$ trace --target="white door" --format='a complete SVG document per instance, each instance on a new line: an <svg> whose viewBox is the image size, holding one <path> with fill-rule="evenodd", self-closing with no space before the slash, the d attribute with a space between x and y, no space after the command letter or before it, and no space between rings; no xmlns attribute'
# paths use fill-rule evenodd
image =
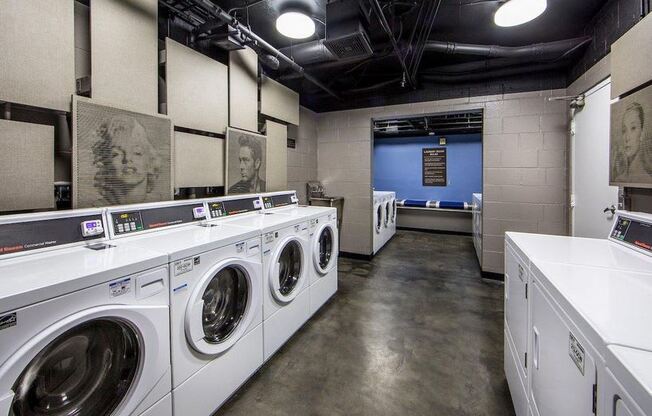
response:
<svg viewBox="0 0 652 416"><path fill-rule="evenodd" d="M603 210L618 207L618 187L609 186L609 146L610 124L610 98L611 80L607 79L586 93L585 106L580 110L576 110L571 124L573 133L571 143L572 161L571 165L572 175L572 236L594 238L606 238L612 225L613 215L611 211L605 212Z"/></svg>

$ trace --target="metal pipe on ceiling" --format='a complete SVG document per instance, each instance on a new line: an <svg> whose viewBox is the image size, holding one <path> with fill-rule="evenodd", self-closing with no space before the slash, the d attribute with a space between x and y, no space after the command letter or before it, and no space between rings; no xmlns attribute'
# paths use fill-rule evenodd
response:
<svg viewBox="0 0 652 416"><path fill-rule="evenodd" d="M515 67L500 68L487 71L478 72L463 74L429 74L425 73L420 75L421 78L427 81L442 83L465 82L471 82L498 78L515 75L519 75L528 73L549 71L563 68L566 65L562 62L553 62L551 63L540 63L527 65L523 65Z"/></svg>
<svg viewBox="0 0 652 416"><path fill-rule="evenodd" d="M380 22L381 26L389 38L397 58L403 70L403 74L406 80L410 87L415 88L415 84L413 75L409 71L402 52L386 19L383 12L378 0L370 0L372 8Z"/></svg>
<svg viewBox="0 0 652 416"><path fill-rule="evenodd" d="M306 79L326 92L337 99L341 99L337 93L317 79L305 71L303 67L299 65L287 56L245 26L239 23L236 19L221 8L213 3L209 0L189 0L194 4L209 12L215 18L231 26L247 37L257 42L258 46L271 55L286 63L290 68L300 74Z"/></svg>
<svg viewBox="0 0 652 416"><path fill-rule="evenodd" d="M529 58L544 57L559 54L583 45L591 41L592 37L582 37L566 40L513 47L494 45L483 45L441 41L427 41L425 48L426 51L455 55L468 55L481 56L491 58L520 58L525 57Z"/></svg>

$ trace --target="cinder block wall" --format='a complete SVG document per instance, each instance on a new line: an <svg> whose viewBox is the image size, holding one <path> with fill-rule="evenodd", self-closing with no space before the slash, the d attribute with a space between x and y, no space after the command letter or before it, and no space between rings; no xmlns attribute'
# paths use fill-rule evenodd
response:
<svg viewBox="0 0 652 416"><path fill-rule="evenodd" d="M372 158L371 119L376 118L484 108L483 167L484 206L483 271L503 273L504 231L517 231L567 235L568 225L567 155L568 131L567 105L564 101L550 102L547 97L565 95L566 91L562 89L438 101L324 113L318 115L318 178L323 181L329 193L341 195L346 198L340 249L349 252L368 255L372 250Z"/></svg>
<svg viewBox="0 0 652 416"><path fill-rule="evenodd" d="M307 204L306 189L306 181L317 180L317 123L318 115L307 108L300 107L300 119L299 123L295 149L287 148L287 173L288 189L296 190L301 203Z"/></svg>

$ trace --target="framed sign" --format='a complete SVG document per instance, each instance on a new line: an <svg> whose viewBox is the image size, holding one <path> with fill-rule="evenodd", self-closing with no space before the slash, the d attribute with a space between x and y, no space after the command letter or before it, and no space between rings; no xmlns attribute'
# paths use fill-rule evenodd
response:
<svg viewBox="0 0 652 416"><path fill-rule="evenodd" d="M447 186L447 148L431 148L429 149L422 149L422 186L436 186L443 187Z"/></svg>
<svg viewBox="0 0 652 416"><path fill-rule="evenodd" d="M266 136L247 131L228 127L227 129L226 140L227 167L226 170L227 194L238 194L266 192L266 156L267 158Z"/></svg>
<svg viewBox="0 0 652 416"><path fill-rule="evenodd" d="M611 109L610 171L610 185L646 188L652 188L652 130L650 126L652 118L652 85L612 104Z"/></svg>

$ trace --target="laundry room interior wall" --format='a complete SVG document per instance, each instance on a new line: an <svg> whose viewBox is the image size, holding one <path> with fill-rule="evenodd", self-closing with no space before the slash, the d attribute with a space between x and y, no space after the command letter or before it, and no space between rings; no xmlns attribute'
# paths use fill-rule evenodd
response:
<svg viewBox="0 0 652 416"><path fill-rule="evenodd" d="M504 269L504 231L516 231L566 235L568 231L567 159L568 127L567 106L565 102L549 101L548 97L566 95L565 89L475 97L323 113L319 114L318 132L319 152L319 178L330 193L346 196L341 239L341 250L366 256L371 253L372 237L372 161L371 120L375 118L478 109L484 109L483 154L484 232L483 239L483 271L503 274Z"/></svg>
<svg viewBox="0 0 652 416"><path fill-rule="evenodd" d="M482 134L467 134L463 135L446 135L447 145L439 145L440 136L390 138L376 139L374 145L373 186L375 190L390 190L396 192L397 199L439 200L472 203L472 193L482 193ZM427 148L445 148L447 153L447 186L423 186L422 150Z"/></svg>
<svg viewBox="0 0 652 416"><path fill-rule="evenodd" d="M295 148L287 147L287 189L296 190L301 204L307 204L306 185L307 181L316 181L318 178L318 153L317 132L318 114L302 106L299 113L299 126L294 128L289 128L288 132L294 131L294 137L289 137L296 140Z"/></svg>

